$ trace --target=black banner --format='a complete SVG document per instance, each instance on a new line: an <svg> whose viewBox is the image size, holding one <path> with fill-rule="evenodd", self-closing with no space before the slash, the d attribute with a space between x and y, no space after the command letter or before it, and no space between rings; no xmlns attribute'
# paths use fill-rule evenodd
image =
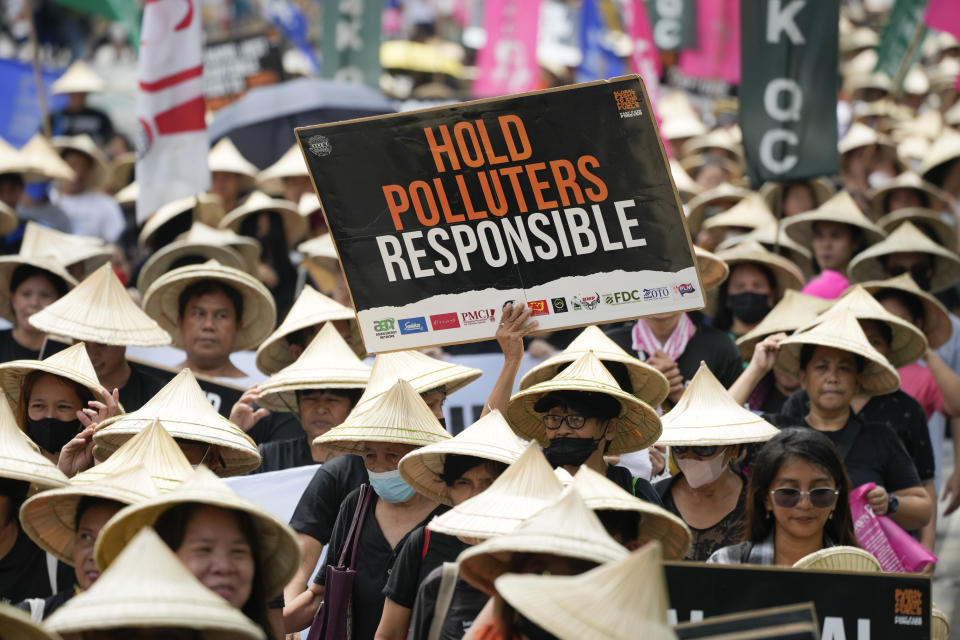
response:
<svg viewBox="0 0 960 640"><path fill-rule="evenodd" d="M646 0L655 45L658 50L678 52L683 49L694 49L697 45L697 39L696 0Z"/></svg>
<svg viewBox="0 0 960 640"><path fill-rule="evenodd" d="M501 307L510 300L529 304L544 330L700 307L702 298L683 217L641 81L633 76L609 81L295 130L330 225L369 353L492 338Z"/></svg>
<svg viewBox="0 0 960 640"><path fill-rule="evenodd" d="M835 173L838 169L836 96L838 85L837 80L839 0L741 0L741 81L739 93L739 112L748 172L754 189L767 181L791 182Z"/></svg>
<svg viewBox="0 0 960 640"><path fill-rule="evenodd" d="M207 108L214 111L236 100L253 87L278 83L284 79L280 37L273 33L256 33L209 41L204 44L203 57L203 88Z"/></svg>

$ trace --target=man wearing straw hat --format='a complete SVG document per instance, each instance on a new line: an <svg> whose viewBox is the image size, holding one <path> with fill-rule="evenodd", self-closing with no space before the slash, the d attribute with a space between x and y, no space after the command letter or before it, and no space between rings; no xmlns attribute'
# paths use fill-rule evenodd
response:
<svg viewBox="0 0 960 640"><path fill-rule="evenodd" d="M91 93L102 92L106 87L106 83L83 60L76 60L50 88L53 95L66 95L68 99L67 106L62 110L51 114L51 129L57 135L76 135L85 134L90 136L101 146L113 139L115 133L113 123L106 113L87 104L87 96Z"/></svg>
<svg viewBox="0 0 960 640"><path fill-rule="evenodd" d="M53 142L63 159L75 173L75 180L60 180L51 195L51 201L62 209L73 224L73 231L79 234L98 237L108 242L116 242L127 224L121 209L114 199L101 191L108 175L106 161L94 141L86 134L71 137L55 138Z"/></svg>

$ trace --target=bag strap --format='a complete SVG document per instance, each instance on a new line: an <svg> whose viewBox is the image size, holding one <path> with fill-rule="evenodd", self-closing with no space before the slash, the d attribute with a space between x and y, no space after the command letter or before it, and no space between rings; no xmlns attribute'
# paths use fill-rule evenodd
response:
<svg viewBox="0 0 960 640"><path fill-rule="evenodd" d="M430 529L425 527L424 530L425 537L421 552L421 562L425 560L428 552L429 548L431 533Z"/></svg>
<svg viewBox="0 0 960 640"><path fill-rule="evenodd" d="M443 623L445 620L451 604L458 575L458 566L456 562L444 562L441 571L441 580L435 605L434 613L428 633L427 640L440 640Z"/></svg>
<svg viewBox="0 0 960 640"><path fill-rule="evenodd" d="M846 463L846 458L852 449L854 443L861 429L861 423L855 420L850 422L842 431L837 445L837 449L842 460Z"/></svg>
<svg viewBox="0 0 960 640"><path fill-rule="evenodd" d="M58 561L57 557L46 551L46 564L48 573L48 577L51 589L51 595L58 593Z"/></svg>
<svg viewBox="0 0 960 640"><path fill-rule="evenodd" d="M370 485L364 483L361 487L357 505L337 565L338 568L354 568L356 552L357 542L364 523L367 509L370 501L371 489ZM350 563L349 567L345 565L348 555L350 553Z"/></svg>

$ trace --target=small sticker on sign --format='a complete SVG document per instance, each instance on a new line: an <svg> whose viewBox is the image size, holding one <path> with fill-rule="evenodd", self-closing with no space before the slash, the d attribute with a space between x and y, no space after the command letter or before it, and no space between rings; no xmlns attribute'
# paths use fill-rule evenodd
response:
<svg viewBox="0 0 960 640"><path fill-rule="evenodd" d="M309 138L307 142L310 152L317 157L324 157L328 155L332 152L332 145L327 137L320 135L316 135Z"/></svg>

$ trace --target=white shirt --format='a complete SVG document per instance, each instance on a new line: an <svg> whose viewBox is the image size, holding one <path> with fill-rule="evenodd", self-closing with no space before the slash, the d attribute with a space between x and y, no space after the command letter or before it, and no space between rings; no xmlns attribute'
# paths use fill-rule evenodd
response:
<svg viewBox="0 0 960 640"><path fill-rule="evenodd" d="M61 208L70 220L73 226L73 234L97 237L111 243L116 242L126 226L126 221L120 207L112 197L102 192L89 191L72 195L63 194L53 189L51 193L51 201Z"/></svg>

